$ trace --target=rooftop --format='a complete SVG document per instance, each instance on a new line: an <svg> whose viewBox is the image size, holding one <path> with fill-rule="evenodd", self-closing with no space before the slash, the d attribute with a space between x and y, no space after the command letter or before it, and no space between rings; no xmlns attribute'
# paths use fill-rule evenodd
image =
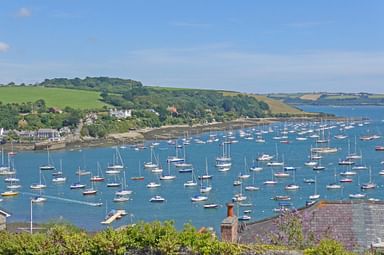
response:
<svg viewBox="0 0 384 255"><path fill-rule="evenodd" d="M318 236L329 236L343 243L346 248L350 250L360 251L368 249L373 244L380 240L384 240L384 202L362 201L320 201L308 207L302 208L297 211L300 218L301 218L304 232L310 231ZM262 237L268 236L268 233L272 233L277 231L276 221L280 216L270 218L256 222L248 223L243 226L239 235L241 243L254 243Z"/></svg>

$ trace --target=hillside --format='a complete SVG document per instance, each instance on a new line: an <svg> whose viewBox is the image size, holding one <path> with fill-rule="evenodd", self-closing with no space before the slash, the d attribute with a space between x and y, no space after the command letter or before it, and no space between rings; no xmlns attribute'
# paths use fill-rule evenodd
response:
<svg viewBox="0 0 384 255"><path fill-rule="evenodd" d="M258 100L267 103L272 114L277 115L282 114L299 115L306 114L306 113L296 108L284 103L280 100L271 98L263 95L259 95L251 94L249 95L252 96L256 98ZM241 93L235 92L229 92L227 91L222 93L225 96L232 96L240 94Z"/></svg>
<svg viewBox="0 0 384 255"><path fill-rule="evenodd" d="M49 88L33 86L13 86L11 87L7 86L1 87L0 85L0 100L3 104L12 103L19 103L34 102L40 99L44 99L45 102L48 107L55 107L64 108L67 106L78 109L94 109L101 108L107 104L101 101L100 93L95 91L89 91L72 89L56 88Z"/></svg>
<svg viewBox="0 0 384 255"><path fill-rule="evenodd" d="M293 105L307 104L312 105L363 105L384 105L384 94L360 93L339 93L318 92L314 93L282 93L268 94L267 97L278 100L285 103Z"/></svg>

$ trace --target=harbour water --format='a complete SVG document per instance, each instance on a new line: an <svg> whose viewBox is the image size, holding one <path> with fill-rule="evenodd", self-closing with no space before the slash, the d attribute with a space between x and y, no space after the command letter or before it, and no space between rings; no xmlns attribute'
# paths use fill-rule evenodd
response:
<svg viewBox="0 0 384 255"><path fill-rule="evenodd" d="M314 184L304 183L303 179L317 179L317 191L322 199L336 200L349 198L349 194L366 194L366 198L384 199L384 177L378 174L384 167L381 163L384 159L384 152L375 151L375 146L384 145L383 137L384 123L384 107L333 107L301 106L305 110L332 113L338 116L349 117L362 117L370 119L364 122L353 121L341 123L325 123L296 122L276 123L269 126L257 127L244 130L246 135L240 135L239 130L201 134L190 137L191 143L178 150L182 155L185 148L187 162L192 163L196 176L204 174L207 160L209 174L214 175L211 182L212 190L207 194L209 202L220 204L218 208L206 210L201 202L191 202L191 197L199 193L200 181L196 187L183 187L186 181L191 179L191 173L180 173L172 164L170 170L172 175L177 175L175 180L163 181L149 170L143 168L143 164L150 160L150 141L145 142L147 149L136 149L130 146L119 146L119 152L124 162L128 189L133 191L128 202L120 203L113 202L117 188L107 187L106 183L113 181L120 182L123 175L105 175L105 169L113 160L115 148L84 148L68 151L50 151L50 160L59 169L62 160L62 170L67 179L64 184L53 184L52 179L52 171L42 171L42 180L48 187L41 192L48 197L45 203L33 205L33 219L37 222L64 220L91 231L98 230L106 227L100 223L110 209L125 209L129 214L111 225L115 227L140 221L174 220L178 228L189 222L197 227L210 226L218 230L221 221L226 215L225 203L231 201L234 194L241 192L248 197L242 204L253 204L249 207L237 206L235 212L241 216L244 210L251 210L251 220L258 220L275 215L273 209L278 208L278 202L270 198L285 195L291 198L290 203L296 208L304 206L314 192ZM13 158L18 177L22 186L19 195L14 197L3 197L0 206L12 214L11 222L29 221L32 193L40 193L30 189L30 185L39 181L39 167L47 162L47 152L19 152ZM275 155L277 150L279 160L284 160L286 166L296 167L287 178L274 178L279 182L272 186L263 185L264 181L271 179L273 173L284 170L282 166L272 168L259 161L264 170L250 173L249 169L258 156L264 153ZM96 174L99 162L106 182L95 183L94 187L99 191L95 196L84 196L81 190L71 190L69 186L79 179L75 173L79 167ZM316 147L316 138L309 138L314 134L330 139L330 146L338 149L338 153L324 154L320 164L326 167L324 171L315 171L304 165L308 158L311 146ZM340 172L351 170L351 166L342 166L337 163L346 157L349 152L355 152L362 155L361 164L368 166L367 170L357 170L350 183L342 183L342 189L328 190L325 185L341 180ZM223 149L222 144L231 135L236 142L230 144L230 152L232 159L231 171L221 172L215 167L216 157L222 154ZM154 153L159 159L164 169L164 174L168 173L166 160L168 156L175 155L175 146L164 141L159 141L159 145L155 146ZM378 185L375 189L361 190L361 184L369 182L371 168L371 180ZM251 174L249 178L243 180L243 185L237 186L232 185L241 173ZM155 195L160 195L167 200L163 203L152 203L148 201ZM160 182L162 186L155 189L149 189L145 186L151 181ZM380 138L367 141L360 141L360 137L377 134ZM299 186L299 190L291 191L285 189L286 185L294 182ZM244 187L253 183L261 189L257 191L245 191ZM81 182L90 187L90 175L79 177ZM256 143L257 133L261 133L265 143ZM140 171L145 180L130 180L134 176L138 176ZM5 191L7 184L0 180L0 192ZM304 135L297 135L303 129L315 131ZM337 134L344 134L349 137L345 139L334 139ZM275 139L283 134L286 129L288 138ZM85 202L104 204L98 207L91 206ZM214 134L218 140L206 143L209 139L215 140ZM299 136L307 139L296 140ZM178 144L182 145L183 141L179 139ZM346 125L353 127L345 129ZM269 129L274 131L266 133Z"/></svg>

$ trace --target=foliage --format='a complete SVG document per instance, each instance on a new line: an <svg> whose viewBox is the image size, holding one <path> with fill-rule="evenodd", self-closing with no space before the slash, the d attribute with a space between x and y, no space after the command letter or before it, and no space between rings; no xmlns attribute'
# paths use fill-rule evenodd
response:
<svg viewBox="0 0 384 255"><path fill-rule="evenodd" d="M44 99L40 99L33 103L29 102L20 104L15 103L11 104L5 104L0 103L0 127L9 130L36 130L42 128L50 128L59 129L63 127L68 127L73 128L77 126L83 116L82 111L67 107L61 112L53 112L51 108L47 108ZM16 134L14 131L12 134Z"/></svg>
<svg viewBox="0 0 384 255"><path fill-rule="evenodd" d="M345 248L338 242L334 240L330 239L322 239L319 244L315 247L306 249L304 254L307 255L351 255L352 253L345 250Z"/></svg>
<svg viewBox="0 0 384 255"><path fill-rule="evenodd" d="M213 233L205 229L198 231L190 224L186 224L180 232L176 230L172 221L160 222L156 221L151 223L140 222L134 225L127 226L121 229L115 230L109 228L96 233L90 234L67 223L61 224L53 224L51 223L44 225L45 232L35 233L32 235L28 233L12 233L4 231L0 231L0 254L27 254L31 255L54 254L66 254L105 255L114 254L118 255L129 254L157 254L161 255L176 254L189 254L214 255L229 254L233 255L248 254L264 254L275 251L280 254L291 247L260 244L245 245L219 241ZM311 255L320 254L338 254L345 255L349 254L344 249L338 242L329 239L325 239L319 243L319 245L305 250L305 254Z"/></svg>

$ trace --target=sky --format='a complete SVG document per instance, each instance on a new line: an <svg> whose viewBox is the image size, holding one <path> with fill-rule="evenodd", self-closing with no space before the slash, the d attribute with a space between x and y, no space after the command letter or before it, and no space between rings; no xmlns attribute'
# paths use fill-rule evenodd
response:
<svg viewBox="0 0 384 255"><path fill-rule="evenodd" d="M358 0L196 0L103 0L0 0L0 83L33 83L42 81L47 78L68 78L92 76L103 76L127 78L141 81L144 85L156 86L221 89L255 93L300 92L367 92L384 93L384 0Z"/></svg>

